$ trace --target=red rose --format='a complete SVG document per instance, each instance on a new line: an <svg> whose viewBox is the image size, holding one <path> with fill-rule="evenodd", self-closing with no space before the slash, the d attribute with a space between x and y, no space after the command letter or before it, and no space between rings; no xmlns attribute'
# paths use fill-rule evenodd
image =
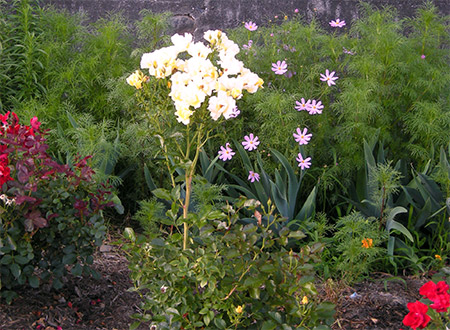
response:
<svg viewBox="0 0 450 330"><path fill-rule="evenodd" d="M405 316L403 320L403 324L412 328L415 330L418 328L422 329L426 327L431 318L426 314L428 310L428 306L420 301L416 301L415 303L408 303L407 306L410 312Z"/></svg>
<svg viewBox="0 0 450 330"><path fill-rule="evenodd" d="M449 287L445 281L441 281L436 284L432 280L423 285L420 289L419 293L434 302L430 307L434 309L438 312L446 312L450 304L450 294L448 293Z"/></svg>
<svg viewBox="0 0 450 330"><path fill-rule="evenodd" d="M434 282L430 281L426 283L425 283L420 289L419 293L424 296L431 300L435 297L443 294L447 294L449 289L449 286L443 281L441 281L436 284Z"/></svg>
<svg viewBox="0 0 450 330"><path fill-rule="evenodd" d="M448 308L449 306L450 308L450 295L446 293L438 295L431 300L435 303L429 306L434 309L438 312L447 312Z"/></svg>

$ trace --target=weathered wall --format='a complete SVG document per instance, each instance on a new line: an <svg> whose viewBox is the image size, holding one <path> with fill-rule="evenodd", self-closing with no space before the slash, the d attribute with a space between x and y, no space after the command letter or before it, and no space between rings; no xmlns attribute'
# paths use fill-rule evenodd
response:
<svg viewBox="0 0 450 330"><path fill-rule="evenodd" d="M198 35L209 29L224 29L237 26L244 21L251 20L259 24L267 22L268 18L276 15L293 14L294 9L298 8L300 13L308 18L315 15L326 24L329 20L337 18L344 19L349 22L358 17L358 6L359 0L41 0L41 4L52 4L60 8L65 8L72 12L83 11L87 12L89 17L94 20L105 15L109 11L120 11L130 19L137 18L139 13L143 9L149 9L155 12L170 11L174 14L173 25L177 32L190 32ZM389 5L397 9L401 17L413 16L415 10L423 4L425 0L365 0L379 7ZM450 15L450 0L434 0L433 2L444 15Z"/></svg>

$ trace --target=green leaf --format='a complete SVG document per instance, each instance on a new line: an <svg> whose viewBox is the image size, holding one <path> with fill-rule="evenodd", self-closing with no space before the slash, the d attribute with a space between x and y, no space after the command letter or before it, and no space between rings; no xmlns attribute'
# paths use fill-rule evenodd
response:
<svg viewBox="0 0 450 330"><path fill-rule="evenodd" d="M29 283L32 288L38 288L40 283L39 278L37 276L33 275L29 276L28 279Z"/></svg>
<svg viewBox="0 0 450 330"><path fill-rule="evenodd" d="M258 287L253 287L249 288L249 293L251 298L259 300L260 298L260 288Z"/></svg>
<svg viewBox="0 0 450 330"><path fill-rule="evenodd" d="M66 256L65 254L62 260L63 263L67 265L70 265L75 263L77 259L77 256L74 254L67 254Z"/></svg>
<svg viewBox="0 0 450 330"><path fill-rule="evenodd" d="M113 194L112 201L114 203L114 207L117 213L122 215L124 212L124 208L119 197L115 194Z"/></svg>
<svg viewBox="0 0 450 330"><path fill-rule="evenodd" d="M7 265L11 263L12 261L12 256L8 254L9 255L4 255L0 261L0 264L5 265Z"/></svg>
<svg viewBox="0 0 450 330"><path fill-rule="evenodd" d="M130 326L130 330L134 330L138 328L140 326L141 322L140 321L137 321L133 322Z"/></svg>
<svg viewBox="0 0 450 330"><path fill-rule="evenodd" d="M156 190L157 188L152 178L149 170L146 164L144 166L144 174L146 183L150 191Z"/></svg>
<svg viewBox="0 0 450 330"><path fill-rule="evenodd" d="M280 313L279 312L275 312L271 311L268 313L271 318L279 324L282 324L283 320L282 322L282 317Z"/></svg>
<svg viewBox="0 0 450 330"><path fill-rule="evenodd" d="M277 326L277 325L273 320L269 320L265 322L264 322L262 326L261 330L272 330L276 328Z"/></svg>
<svg viewBox="0 0 450 330"><path fill-rule="evenodd" d="M149 243L152 245L158 247L164 247L165 245L165 241L160 238L156 238L154 239Z"/></svg>
<svg viewBox="0 0 450 330"><path fill-rule="evenodd" d="M288 236L290 238L298 239L302 239L306 237L306 236L303 232L299 230L300 231L294 231L289 233Z"/></svg>
<svg viewBox="0 0 450 330"><path fill-rule="evenodd" d="M72 266L71 273L75 276L81 276L82 274L82 268L80 264L81 263L77 263L73 268Z"/></svg>
<svg viewBox="0 0 450 330"><path fill-rule="evenodd" d="M126 229L125 227L124 233L124 237L129 240L133 242L137 241L136 240L136 237L133 229L129 227L127 227Z"/></svg>
<svg viewBox="0 0 450 330"><path fill-rule="evenodd" d="M291 220L293 219L295 210L297 205L298 195L300 188L302 179L300 178L298 181L293 168L290 164L286 157L276 150L271 149L272 154L278 159L285 169L288 176L288 185L287 200L289 204L288 219ZM278 185L279 189L283 189L283 185Z"/></svg>
<svg viewBox="0 0 450 330"><path fill-rule="evenodd" d="M276 271L277 267L276 267L271 263L267 263L263 265L260 269L261 272L268 273L272 273Z"/></svg>
<svg viewBox="0 0 450 330"><path fill-rule="evenodd" d="M172 197L169 191L165 189L161 188L156 188L158 189L152 190L152 194L156 197L163 200L172 201Z"/></svg>
<svg viewBox="0 0 450 330"><path fill-rule="evenodd" d="M166 309L166 312L169 314L180 315L179 311L177 309L170 307Z"/></svg>
<svg viewBox="0 0 450 330"><path fill-rule="evenodd" d="M397 230L399 231L407 237L410 241L414 243L414 240L409 230L400 223L394 220L393 220L389 223L389 227L386 227L389 233L392 230Z"/></svg>
<svg viewBox="0 0 450 330"><path fill-rule="evenodd" d="M270 180L271 189L271 193L276 206L282 217L284 217L290 219L289 216L289 204L285 197L283 197L283 195L279 188L276 184L271 181Z"/></svg>
<svg viewBox="0 0 450 330"><path fill-rule="evenodd" d="M22 265L24 265L28 263L29 261L27 257L22 256L18 255L19 256L15 256L14 261L19 264Z"/></svg>
<svg viewBox="0 0 450 330"><path fill-rule="evenodd" d="M214 322L215 326L219 329L226 329L226 323L223 319L219 318L214 318Z"/></svg>
<svg viewBox="0 0 450 330"><path fill-rule="evenodd" d="M15 263L11 264L9 268L12 274L16 279L20 276L21 272L21 269L19 265Z"/></svg>
<svg viewBox="0 0 450 330"><path fill-rule="evenodd" d="M312 217L315 211L316 200L317 192L317 187L315 186L309 195L298 214L294 218L299 220L304 221Z"/></svg>
<svg viewBox="0 0 450 330"><path fill-rule="evenodd" d="M204 324L207 326L208 326L211 320L209 316L210 315L204 315L203 320Z"/></svg>
<svg viewBox="0 0 450 330"><path fill-rule="evenodd" d="M70 111L66 111L67 119L68 117L70 124L71 122L72 127L76 129L79 127L77 122L76 121L69 112Z"/></svg>
<svg viewBox="0 0 450 330"><path fill-rule="evenodd" d="M407 213L406 209L400 206L398 206L391 210L388 215L386 223L386 229L389 234L391 230L397 230L404 234L411 242L415 242L409 230L400 223L394 220L394 217L398 214L403 213Z"/></svg>

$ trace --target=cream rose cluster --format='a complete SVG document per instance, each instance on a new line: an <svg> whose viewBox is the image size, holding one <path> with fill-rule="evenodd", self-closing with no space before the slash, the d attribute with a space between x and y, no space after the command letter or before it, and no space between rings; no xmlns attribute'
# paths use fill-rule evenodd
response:
<svg viewBox="0 0 450 330"><path fill-rule="evenodd" d="M238 45L227 38L226 34L219 30L210 31L204 33L204 38L209 42L208 46L200 42L194 42L191 34L187 33L183 35L176 34L171 37L172 46L162 48L150 53L143 54L141 61L141 69L149 69L149 74L159 79L170 77L171 91L169 95L172 99L175 105L177 120L185 125L189 124L191 115L207 100L208 104L208 109L213 120L217 120L222 116L226 119L231 118L236 104L236 100L242 97L243 90L253 93L262 87L263 81L258 75L245 68L243 63L235 58L240 50ZM217 67L210 59L217 53Z"/></svg>

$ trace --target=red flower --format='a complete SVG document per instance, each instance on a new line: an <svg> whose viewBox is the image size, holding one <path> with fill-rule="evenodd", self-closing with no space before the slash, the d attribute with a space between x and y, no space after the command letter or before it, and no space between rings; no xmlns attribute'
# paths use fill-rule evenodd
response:
<svg viewBox="0 0 450 330"><path fill-rule="evenodd" d="M8 181L9 181L13 180L10 175L10 169L7 164L8 163L3 161L1 162L0 163L0 187L5 183Z"/></svg>
<svg viewBox="0 0 450 330"><path fill-rule="evenodd" d="M426 314L428 310L428 306L420 301L416 301L415 303L408 303L407 306L410 312L405 316L403 320L403 324L412 328L415 330L418 328L422 329L426 327L431 318Z"/></svg>
<svg viewBox="0 0 450 330"><path fill-rule="evenodd" d="M432 301L434 302L430 307L436 310L438 313L443 312L447 312L447 311L450 306L450 295L446 293L444 293L444 294L436 296Z"/></svg>
<svg viewBox="0 0 450 330"><path fill-rule="evenodd" d="M419 293L429 299L432 300L437 296L447 293L449 289L449 286L443 281L441 281L436 284L434 282L430 281L426 283L420 288L420 289Z"/></svg>
<svg viewBox="0 0 450 330"><path fill-rule="evenodd" d="M429 306L434 309L438 312L446 312L450 304L450 294L448 293L449 287L444 281L441 281L436 284L430 281L423 285L420 289L419 293L435 303Z"/></svg>
<svg viewBox="0 0 450 330"><path fill-rule="evenodd" d="M5 125L9 124L7 123L8 117L10 113L10 111L9 111L4 115L0 115L0 121Z"/></svg>

